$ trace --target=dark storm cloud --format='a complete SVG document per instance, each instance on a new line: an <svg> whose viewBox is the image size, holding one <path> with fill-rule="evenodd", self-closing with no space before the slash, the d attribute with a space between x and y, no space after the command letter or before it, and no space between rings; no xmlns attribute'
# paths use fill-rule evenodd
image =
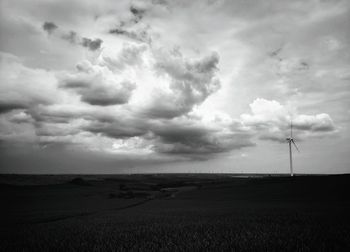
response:
<svg viewBox="0 0 350 252"><path fill-rule="evenodd" d="M102 79L98 80L94 79L88 80L81 80L72 78L71 80L68 79L63 82L60 87L67 89L71 89L78 93L81 97L81 100L92 105L96 105L105 106L123 104L127 103L132 93L135 88L135 84L130 82L126 81L119 83L115 86L106 85Z"/></svg>
<svg viewBox="0 0 350 252"><path fill-rule="evenodd" d="M169 124L161 128L159 128L153 131L157 140L154 144L155 150L161 153L178 154L180 155L185 154L198 154L200 155L204 154L208 155L226 152L236 149L252 146L255 145L250 141L250 137L248 134L231 132L225 132L224 134L221 130L215 130L207 128L203 125L199 126L186 126Z"/></svg>
<svg viewBox="0 0 350 252"><path fill-rule="evenodd" d="M56 123L69 123L71 119L78 118L82 118L86 114L82 113L76 112L66 109L62 110L53 110L49 108L51 107L39 107L41 108L32 109L28 110L28 112L35 121L39 123L43 122Z"/></svg>
<svg viewBox="0 0 350 252"><path fill-rule="evenodd" d="M58 26L52 22L45 22L42 27L48 34L50 34L55 30L59 27Z"/></svg>
<svg viewBox="0 0 350 252"><path fill-rule="evenodd" d="M49 123L68 123L75 119L82 119L88 122L92 122L93 123L97 122L105 124L106 122L111 124L116 121L115 117L122 118L126 118L125 114L129 114L129 111L123 112L113 111L113 113L107 110L103 107L96 106L92 107L86 107L66 105L61 106L43 106L32 109L28 111L36 121L40 122ZM124 119L127 121L131 119Z"/></svg>
<svg viewBox="0 0 350 252"><path fill-rule="evenodd" d="M69 125L62 123L60 124L56 122L54 123L37 123L36 126L36 135L42 137L55 137L51 140L40 139L40 143L43 144L48 142L55 143L53 142L61 143L58 141L54 139L59 137L66 136L71 136L75 135L80 132L81 132L81 130L76 128L70 128ZM66 141L67 145L70 141Z"/></svg>
<svg viewBox="0 0 350 252"><path fill-rule="evenodd" d="M203 138L210 133L204 126L191 126L193 125L187 126L183 126L180 124L168 123L170 124L162 125L162 127L155 128L153 131L157 136L161 137L162 141L166 143L177 143L175 142L184 143L188 143L192 142L193 139L199 139Z"/></svg>
<svg viewBox="0 0 350 252"><path fill-rule="evenodd" d="M129 111L125 111L112 113L103 111L101 107L96 107L85 109L66 107L59 108L49 107L43 107L30 111L32 117L35 119L36 133L41 136L51 136L55 137L69 135L73 135L82 132L88 132L104 136L115 139L126 139L131 137L143 135L147 133L149 126L147 121L138 119L132 115ZM77 119L85 121L82 125L72 126L72 122Z"/></svg>
<svg viewBox="0 0 350 252"><path fill-rule="evenodd" d="M103 41L102 40L98 38L93 40L88 38L82 38L82 40L81 44L85 47L89 48L92 52L93 51L100 49L101 45Z"/></svg>
<svg viewBox="0 0 350 252"><path fill-rule="evenodd" d="M147 131L147 129L144 124L144 122L141 122L134 119L130 119L132 120L127 120L123 121L119 120L113 120L113 122L105 122L97 120L93 121L87 126L83 128L85 130L93 133L102 134L109 137L117 139L123 138L127 138L144 135Z"/></svg>
<svg viewBox="0 0 350 252"><path fill-rule="evenodd" d="M12 110L21 109L25 109L27 106L21 103L8 103L1 101L0 102L0 114L6 113L12 111Z"/></svg>
<svg viewBox="0 0 350 252"><path fill-rule="evenodd" d="M156 119L157 118L162 118L169 119L174 118L187 113L191 109L183 104L178 105L174 104L168 105L170 104L161 104L158 100L158 106L154 104L151 108L144 108L140 114L142 116L148 117Z"/></svg>
<svg viewBox="0 0 350 252"><path fill-rule="evenodd" d="M73 31L69 31L69 32L61 30L57 25L51 22L45 22L42 27L48 34L52 34L54 30L58 30L59 34L57 34L60 38L67 41L72 44L76 45L80 45L92 51L96 51L96 50L100 49L103 42L104 41L98 38L94 39L83 37L81 37L77 32Z"/></svg>
<svg viewBox="0 0 350 252"><path fill-rule="evenodd" d="M251 135L244 133L228 132L222 133L221 129L214 130L201 125L189 125L185 126L179 123L174 123L167 120L161 124L157 123L155 124L150 121L131 119L127 120L115 120L112 122L104 122L97 120L93 121L87 126L83 128L83 130L117 139L128 139L134 137L139 137L152 146L153 151L159 153L177 155L181 156L185 155L196 155L197 157L203 155L212 155L255 145L250 141Z"/></svg>
<svg viewBox="0 0 350 252"><path fill-rule="evenodd" d="M218 153L227 152L231 150L252 146L251 135L236 131L235 125L225 126L214 129L207 127L200 120L185 116L185 114L192 110L193 106L202 102L221 86L215 77L219 60L218 54L214 53L204 57L195 59L184 58L179 51L173 51L169 53L161 53L155 57L155 64L151 71L156 70L160 76L165 76L170 79L169 85L171 93L165 95L161 92L152 94L152 104L141 109L142 118L139 111L132 110L125 111L119 116L100 116L100 111L96 113L92 111L74 115L65 111L44 113L40 113L39 118L44 121L68 123L75 118L84 118L85 122L79 129L83 132L85 131L115 139L129 139L137 137L146 142L157 153L169 154L181 156L196 155L196 157ZM61 77L60 85L61 89L72 90L81 96L81 100L92 105L109 105L126 103L135 87L131 82L116 82L115 77L109 78L107 69L85 62L77 66L78 72ZM140 54L146 49L143 45L124 48L113 63L106 61L108 68L118 66L141 64ZM48 136L60 132L60 128L56 128L49 124L42 124L39 132ZM171 119L183 115L182 122L175 121Z"/></svg>
<svg viewBox="0 0 350 252"><path fill-rule="evenodd" d="M123 84L122 82L123 88L121 89L113 89L109 90L109 89L102 87L95 87L86 89L81 91L81 100L92 105L96 105L105 106L123 104L127 103L131 95L132 89L133 91L134 86L132 83L124 82Z"/></svg>

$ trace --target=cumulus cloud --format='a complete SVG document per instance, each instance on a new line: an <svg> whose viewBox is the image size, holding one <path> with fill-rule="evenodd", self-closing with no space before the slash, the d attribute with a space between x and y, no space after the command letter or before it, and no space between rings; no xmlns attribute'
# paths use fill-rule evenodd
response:
<svg viewBox="0 0 350 252"><path fill-rule="evenodd" d="M219 57L214 53L198 58L186 58L178 51L153 51L143 46L126 46L121 51L112 61L104 56L97 64L87 61L77 64L77 72L66 72L59 76L60 89L71 91L80 96L81 101L93 105L121 105L120 109L116 110L104 111L94 108L79 109L72 107L62 107L52 106L34 110L32 114L36 121L37 132L42 143L69 141L69 136L80 135L74 140L81 139L83 131L110 139L110 149L117 148L120 152L123 147L131 151L136 142L127 139L137 139L137 146L149 152L182 156L208 156L254 145L251 141L251 133L240 130L239 125L224 114L216 113L209 117L197 112L193 112L194 106L199 105L209 96L218 90L220 86L216 76ZM143 80L142 74L151 77L150 82L152 89L140 81L133 84L123 81L123 72L129 73L129 79L131 68L136 76L141 75L139 80ZM147 101L144 107L133 101L128 108L123 106L131 97L133 91L138 92L141 101ZM152 58L144 62L143 57L144 52ZM135 64L139 64L141 69L134 68ZM119 140L123 140L123 144L116 144ZM82 120L77 123L76 118Z"/></svg>
<svg viewBox="0 0 350 252"><path fill-rule="evenodd" d="M68 122L77 116L85 119L84 124L78 126L80 130L112 139L111 141L124 141L120 144L115 144L120 152L123 147L129 150L135 145L135 141L131 141L127 139L137 139L138 145L149 152L182 156L208 156L254 145L251 141L252 134L241 129L242 125L223 113L213 113L213 118L193 111L195 107L199 105L220 88L220 83L217 76L219 57L217 53L212 53L205 56L192 58L184 56L179 49L169 50L163 48L156 50L145 46L129 45L124 47L117 55L103 54L97 64L86 61L78 64L76 73L66 73L60 77L60 87L65 90L71 90L78 94L83 102L93 105L110 105L121 104L118 115L108 113L102 116L100 111L87 111L74 115L61 110L58 114L53 111L47 111L45 117L42 112L39 117L44 120ZM129 78L135 81L134 85L122 81L125 72ZM48 127L44 130L56 132L53 128ZM128 109L122 106L128 102ZM135 92L135 96L130 94Z"/></svg>
<svg viewBox="0 0 350 252"><path fill-rule="evenodd" d="M137 139L139 143L149 151L157 153L183 155L205 155L225 152L253 145L250 133L239 130L236 124L227 115L223 116L218 114L212 119L193 112L194 106L199 105L220 88L220 84L217 76L219 56L213 53L203 57L187 58L178 50L168 51L164 49L154 51L145 46L124 46L120 52L113 57L112 55L103 55L97 65L90 62L83 62L77 65L77 73L67 73L60 78L60 87L66 90L71 90L80 95L82 101L94 105L122 105L132 99L128 109L120 107L118 116L110 114L101 117L101 110L96 113L86 111L78 115L86 121L79 129L116 140L122 139L123 143L117 147L130 149L128 138ZM70 119L74 116L70 113L61 112L54 115L51 110L45 118L51 120L61 120L62 116ZM138 78L134 85L119 81L126 71L129 78ZM131 96L131 92L136 92L137 97ZM149 57L144 61L145 53ZM139 70L134 65L140 66Z"/></svg>
<svg viewBox="0 0 350 252"><path fill-rule="evenodd" d="M293 124L295 128L301 130L305 131L320 132L331 132L336 130L336 128L331 118L328 114L322 113L323 114L311 115L299 115L294 119Z"/></svg>
<svg viewBox="0 0 350 252"><path fill-rule="evenodd" d="M61 77L61 81L60 88L73 90L81 96L81 100L92 105L97 105L104 106L122 104L127 103L132 93L135 88L135 84L127 80L119 80L107 67L95 66L92 65L88 62L83 62L77 66L77 72L68 74Z"/></svg>
<svg viewBox="0 0 350 252"><path fill-rule="evenodd" d="M241 125L231 121L226 121L217 114L215 118L207 118L200 114L192 113L177 118L169 119L157 120L142 118L142 121L134 115L124 115L124 121L116 118L93 120L83 129L98 134L100 134L118 140L122 140L122 143L117 144L120 151L123 147L130 149L136 144L135 139L137 139L137 147L155 153L177 155L203 159L207 159L218 153L223 153L242 148L253 146L255 144L251 141L252 135L249 131L245 131L241 129Z"/></svg>
<svg viewBox="0 0 350 252"><path fill-rule="evenodd" d="M200 59L187 59L179 51L173 51L156 55L154 68L160 77L164 78L168 84L163 90L157 87L154 89L155 93L153 98L146 106L143 111L145 113L153 117L166 118L176 117L191 111L194 106L202 103L210 95L217 91L220 87L220 82L216 75L218 69L217 66L219 59L218 53L213 53Z"/></svg>
<svg viewBox="0 0 350 252"><path fill-rule="evenodd" d="M68 107L57 110L53 108L47 108L43 111L38 111L39 117L34 116L36 122L36 135L40 137L40 144L45 146L57 143L73 144L76 146L82 145L89 149L98 146L105 148L106 151L127 152L143 151L141 153L156 153L165 155L169 154L179 156L186 156L192 158L207 159L218 153L222 153L237 149L254 146L254 144L251 140L252 135L247 131L242 131L236 123L231 120L227 121L227 114L223 119L222 114L218 114L210 118L194 113L179 118L160 120L162 121L143 118L140 120L136 114L130 114L125 111L115 115L108 112L104 114L100 111L98 114L96 110L74 111Z"/></svg>
<svg viewBox="0 0 350 252"><path fill-rule="evenodd" d="M334 122L328 114L322 113L323 114L309 115L299 114L295 111L291 111L276 101L272 100L272 101L259 98L250 104L251 114L241 114L241 122L246 126L257 132L261 139L271 140L275 141L284 142L285 138L289 136L290 123L293 122L294 134L295 137L301 139L311 136L321 136L325 133L332 133L336 132L336 128Z"/></svg>
<svg viewBox="0 0 350 252"><path fill-rule="evenodd" d="M7 116L2 118L2 122L8 130L16 124L17 131L23 130L27 140L37 143L43 148L55 145L93 150L114 151L120 153L133 153L139 151L146 154L168 155L199 159L207 159L217 154L254 146L253 137L257 136L261 139L284 141L289 126L290 114L287 108L276 101L259 98L250 104L251 114L242 114L238 121L222 112L210 111L204 112L197 108L221 87L217 76L219 57L216 52L200 57L185 57L180 49L167 50L163 48L154 49L146 46L128 45L122 48L120 52L114 55L102 54L98 61L83 61L77 65L76 71L64 71L54 75L41 70L36 71L26 68L13 56L5 57L7 67L15 66L12 71L17 71L14 75L7 69L9 76L16 76L15 82L5 79L6 84L21 83L21 71L26 72L26 81L31 75L39 73L35 80L43 74L51 76L51 90L45 90L37 97L22 87L16 92L21 92L21 103L3 98L1 103ZM331 133L336 131L333 121L328 114L300 115L292 111L296 137L302 138L326 132ZM40 100L41 96L45 97L52 91L64 92L65 97L57 100L57 96L52 95L52 100ZM16 137L7 130L1 132L1 139L8 141ZM78 101L73 98L78 96Z"/></svg>

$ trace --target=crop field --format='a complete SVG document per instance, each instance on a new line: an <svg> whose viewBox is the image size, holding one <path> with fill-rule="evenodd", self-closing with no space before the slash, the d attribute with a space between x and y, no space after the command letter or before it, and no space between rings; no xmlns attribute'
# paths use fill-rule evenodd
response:
<svg viewBox="0 0 350 252"><path fill-rule="evenodd" d="M228 175L200 174L156 174L152 175L72 175L39 176L21 175L0 175L1 214L0 251L350 251L350 197L348 193L350 184L350 175L316 176L298 176L293 178L280 176L272 177L251 177L241 178Z"/></svg>

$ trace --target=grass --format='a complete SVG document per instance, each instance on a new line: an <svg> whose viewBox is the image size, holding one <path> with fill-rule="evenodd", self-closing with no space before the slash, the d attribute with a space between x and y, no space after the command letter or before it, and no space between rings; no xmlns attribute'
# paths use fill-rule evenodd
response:
<svg viewBox="0 0 350 252"><path fill-rule="evenodd" d="M0 228L0 251L6 251L350 251L350 198L346 191L350 180L348 176L312 177L300 177L293 180L285 178L250 179L220 178L216 177L203 179L199 177L183 178L186 184L200 184L202 187L193 186L191 190L180 191L184 183L179 183L179 177L174 178L170 176L160 179L153 177L133 177L129 181L101 180L93 182L89 181L90 186L73 185L69 184L52 186L28 187L11 187L0 192L3 199L11 199L12 203L7 206L7 216L1 214L8 220ZM123 188L143 188L145 196L152 194L156 197L152 199L141 195L136 199L121 199L115 196L119 194L120 184L124 184ZM154 184L158 185L158 189L178 187L180 192L173 198L157 196L163 194L159 191L154 191ZM62 212L72 215L68 218L58 219L52 218ZM23 202L23 197L31 196L32 200ZM52 210L49 206L55 200L57 204ZM8 210L23 207L10 214ZM91 204L90 208L76 207ZM45 223L40 215L46 215ZM112 189L114 196L108 197ZM31 222L36 215L37 221ZM80 214L85 211L89 214Z"/></svg>

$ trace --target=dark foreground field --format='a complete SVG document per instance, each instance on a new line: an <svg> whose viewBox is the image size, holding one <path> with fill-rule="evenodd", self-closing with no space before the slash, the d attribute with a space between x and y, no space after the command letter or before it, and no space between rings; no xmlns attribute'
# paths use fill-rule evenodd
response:
<svg viewBox="0 0 350 252"><path fill-rule="evenodd" d="M260 178L237 178L226 175L178 175L62 176L28 176L0 175L1 216L0 239L0 250L5 251L237 251L350 251L350 198L349 193L350 175L327 176L270 177Z"/></svg>

